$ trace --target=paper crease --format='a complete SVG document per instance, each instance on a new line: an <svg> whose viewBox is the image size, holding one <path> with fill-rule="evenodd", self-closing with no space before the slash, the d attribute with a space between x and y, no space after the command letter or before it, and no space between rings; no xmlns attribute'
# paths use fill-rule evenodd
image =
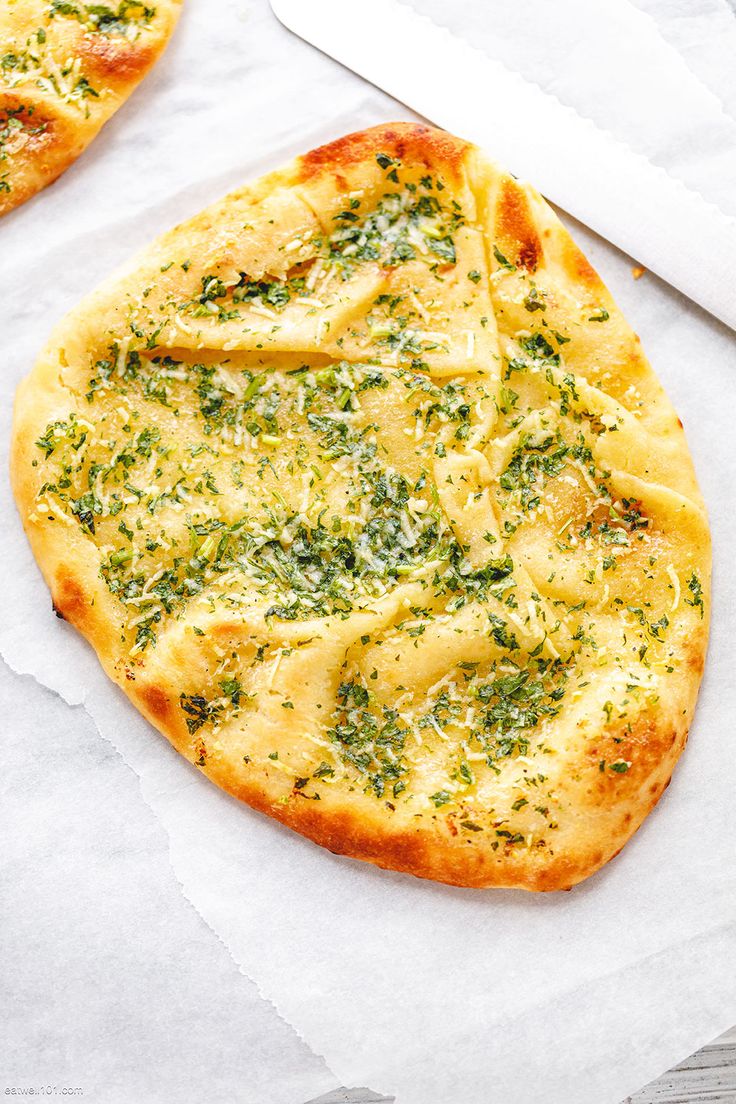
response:
<svg viewBox="0 0 736 1104"><path fill-rule="evenodd" d="M302 1032L282 1014L275 1003L264 992L257 980L248 974L236 957L228 943L212 925L188 893L172 859L172 842L169 830L146 794L146 785L132 758L124 752L112 737L105 734L100 726L94 713L88 706L88 694L78 700L73 700L45 682L30 670L20 670L14 666L5 653L0 648L0 661L6 669L19 679L28 679L61 701L71 710L83 712L92 724L99 738L106 744L112 747L137 778L140 797L167 838L169 867L182 896L192 908L204 925L221 945L240 974L253 984L260 998L286 1026L290 1028L313 1054L323 1062L327 1070L335 1079L335 1088L340 1084L322 1055L308 1044Z"/></svg>

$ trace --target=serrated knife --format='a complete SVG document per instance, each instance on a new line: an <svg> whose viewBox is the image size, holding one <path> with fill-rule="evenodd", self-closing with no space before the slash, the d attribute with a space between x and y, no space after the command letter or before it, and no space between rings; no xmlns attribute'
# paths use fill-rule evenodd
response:
<svg viewBox="0 0 736 1104"><path fill-rule="evenodd" d="M344 0L270 0L276 16L290 30L438 126L483 146L491 155L519 177L530 180L548 198L732 328L736 330L736 221L683 183L539 87L397 0L373 0L359 24L349 17L350 7Z"/></svg>

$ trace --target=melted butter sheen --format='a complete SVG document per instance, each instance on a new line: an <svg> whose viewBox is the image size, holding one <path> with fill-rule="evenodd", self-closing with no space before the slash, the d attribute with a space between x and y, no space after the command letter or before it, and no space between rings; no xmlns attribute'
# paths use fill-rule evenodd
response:
<svg viewBox="0 0 736 1104"><path fill-rule="evenodd" d="M71 528L84 539L117 632L118 668L133 678L159 662L183 673L175 709L195 762L213 772L237 760L237 772L260 770L281 805L334 800L336 792L395 814L444 818L452 834L505 855L516 849L552 850L565 815L566 758L587 734L608 733L587 751L591 785L620 786L636 766L636 720L658 708L672 675L680 671L683 633L704 618L703 578L672 517L695 508L640 470L642 416L639 392L607 386L601 367L585 359L581 337L612 324L610 298L559 307L559 291L543 269L529 271L492 238L471 190L379 152L365 186L331 198L330 214L317 216L319 194L288 193L280 222L255 201L238 211L231 231L253 247L230 245L219 260L206 234L161 244L155 263L120 291L83 360L68 366L69 410L39 426L34 458L37 479L30 524Z"/></svg>

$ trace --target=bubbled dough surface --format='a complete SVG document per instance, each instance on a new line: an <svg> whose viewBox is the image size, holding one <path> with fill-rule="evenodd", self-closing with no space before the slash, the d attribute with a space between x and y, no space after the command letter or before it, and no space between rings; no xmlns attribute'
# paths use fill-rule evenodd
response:
<svg viewBox="0 0 736 1104"><path fill-rule="evenodd" d="M626 842L662 794L688 734L707 642L709 530L680 424L612 298L544 201L469 145L425 126L398 124L350 135L243 189L163 237L63 321L17 399L12 473L23 521L58 608L94 644L106 671L182 753L227 791L337 852L458 885L564 889L594 872ZM314 429L298 402L298 380L345 371L358 389L371 369L379 370L383 383L350 397L350 433L375 447L375 463L412 489L436 514L440 568L417 564L352 594L349 608L266 616L281 599L270 583L266 587L212 572L203 590L156 622L156 645L138 648L130 610L101 578L101 565L124 544L118 532L120 516L134 532L164 532L173 548L190 547L192 518L231 525L269 508L282 523L302 512L312 527L320 514L348 521L360 477L350 465L326 456L324 432ZM53 510L45 484L58 478L58 455L45 457L34 442L73 411L90 426L85 453L146 425L159 434L153 461L162 490L174 486L186 446L213 446L197 389L213 368L236 406L252 376L277 382L283 406L279 434L267 445L248 434L217 436L216 450L189 459L189 501L158 504L152 514L142 499L84 531L62 496ZM454 262L416 246L414 258L387 265L385 257L362 260L343 278L324 262L325 246L357 199L359 219L376 211L387 193L426 192L421 180L442 181L442 213L428 229L453 219ZM112 347L124 359L138 349L145 365L163 355L184 366L182 380L172 379L169 407L144 399L133 380L123 401L115 386L86 399L95 365ZM483 709L499 702L490 687L517 672L540 687L544 709L510 750L498 755L498 730ZM390 709L404 731L398 775L374 769L383 750L373 741L373 763L358 767L335 732L352 715L359 728L367 713L383 725ZM251 300L212 299L219 313L197 312L198 296L211 276L234 286L244 274L271 287L322 264L315 281L276 309ZM461 550L466 578L494 563L498 580L473 594L441 581L453 540ZM458 418L427 415L432 402L447 403L448 386L463 392L468 408L457 437ZM415 347L387 345L381 323L407 311ZM193 731L184 704L198 695L216 710ZM316 415L335 419L337 388L316 388ZM318 469L319 498L297 462L300 443ZM147 577L172 562L171 548L142 556ZM430 390L416 392L407 379L413 372ZM238 683L235 708L222 682ZM130 472L137 473L151 457L135 456ZM686 580L698 579L703 606ZM88 462L72 478L88 482ZM487 743L467 735L478 724ZM233 307L235 317L220 316L219 306Z"/></svg>

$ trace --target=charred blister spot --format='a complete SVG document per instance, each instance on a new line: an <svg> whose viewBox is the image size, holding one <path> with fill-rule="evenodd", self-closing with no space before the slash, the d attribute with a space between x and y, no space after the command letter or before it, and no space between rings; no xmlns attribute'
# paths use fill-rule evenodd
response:
<svg viewBox="0 0 736 1104"><path fill-rule="evenodd" d="M57 576L52 602L56 616L79 627L84 623L90 604L83 588L76 578L62 569Z"/></svg>
<svg viewBox="0 0 736 1104"><path fill-rule="evenodd" d="M502 183L496 214L496 233L506 250L516 265L530 272L535 272L543 258L543 251L526 194L514 180L508 178Z"/></svg>
<svg viewBox="0 0 736 1104"><path fill-rule="evenodd" d="M129 82L139 80L156 59L157 51L150 44L89 34L83 37L79 52L83 66L92 84L101 81L105 83Z"/></svg>
<svg viewBox="0 0 736 1104"><path fill-rule="evenodd" d="M157 721L162 722L166 721L169 717L171 712L171 704L168 695L165 690L154 684L150 684L139 688L138 693L141 700L147 713Z"/></svg>
<svg viewBox="0 0 736 1104"><path fill-rule="evenodd" d="M4 186L0 188L0 213L7 211L28 199L41 188L58 177L81 150L83 144L68 119L63 119L47 106L42 108L16 96L0 96L0 177Z"/></svg>
<svg viewBox="0 0 736 1104"><path fill-rule="evenodd" d="M569 275L577 285L585 289L588 296L592 295L595 297L589 300L590 308L600 307L599 299L603 296L608 297L607 290L597 272L583 253L569 236L565 235L563 246L563 262Z"/></svg>
<svg viewBox="0 0 736 1104"><path fill-rule="evenodd" d="M60 120L51 111L18 95L0 95L0 146L4 154L12 157L34 154L54 141L56 129Z"/></svg>
<svg viewBox="0 0 736 1104"><path fill-rule="evenodd" d="M538 242L530 239L519 245L517 256L517 262L519 266L531 272L535 271L539 263L541 251L538 247Z"/></svg>
<svg viewBox="0 0 736 1104"><path fill-rule="evenodd" d="M376 154L383 153L402 161L410 161L414 167L420 165L454 175L461 169L469 147L465 142L443 132L421 124L397 123L377 127L361 132L350 134L309 152L300 158L301 178L307 180L324 171L336 172L341 168L348 168L373 159Z"/></svg>
<svg viewBox="0 0 736 1104"><path fill-rule="evenodd" d="M688 652L686 658L687 665L698 677L702 676L705 662L705 642L691 647Z"/></svg>

